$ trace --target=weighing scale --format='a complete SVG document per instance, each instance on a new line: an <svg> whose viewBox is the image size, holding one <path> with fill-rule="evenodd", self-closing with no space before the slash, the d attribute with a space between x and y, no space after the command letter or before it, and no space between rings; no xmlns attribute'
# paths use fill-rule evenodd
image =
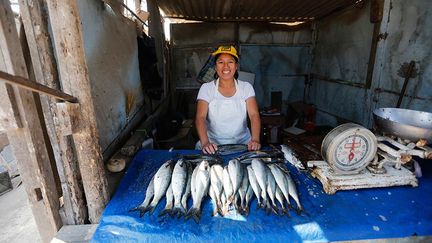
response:
<svg viewBox="0 0 432 243"><path fill-rule="evenodd" d="M348 190L355 189L410 185L414 187L418 186L418 181L414 173L405 167L408 163L418 163L413 159L413 155L425 159L432 159L432 148L425 145L432 140L432 113L392 108L382 108L374 111L375 128L376 134L358 124L350 123L343 124L330 131L323 140L321 151L324 161L308 161L308 166L311 170L312 176L318 178L323 185L324 191L328 194L333 194L339 190ZM405 116L405 113L416 112L417 114ZM424 129L414 135L416 129ZM420 122L415 119L421 116ZM401 119L406 116L405 120Z"/></svg>

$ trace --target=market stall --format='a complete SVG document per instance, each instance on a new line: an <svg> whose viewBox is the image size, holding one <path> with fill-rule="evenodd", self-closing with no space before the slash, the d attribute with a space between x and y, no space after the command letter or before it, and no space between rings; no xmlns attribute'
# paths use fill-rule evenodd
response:
<svg viewBox="0 0 432 243"><path fill-rule="evenodd" d="M167 160L175 157L179 154L195 154L199 151L188 150L174 151L141 150L134 158L116 192L104 212L99 225L93 237L93 242L123 242L127 241L140 242L159 242L163 241L172 242L198 242L263 241L271 242L330 241L388 238L432 235L432 167L428 161L422 161L423 177L419 179L419 187L404 186L344 191L339 191L333 195L325 194L319 181L311 177L308 173L299 171L289 164L287 165L296 184L305 212L300 215L291 210L291 217L268 214L263 209L257 209L256 200L252 201L249 216L233 215L229 217L211 216L213 206L209 196L204 200L202 208L202 217L198 224L191 219L186 221L182 218L157 217L165 206L165 200L161 200L155 211L151 216L147 214L140 218L139 212L128 212L133 208L140 204L144 199L146 188L157 169ZM232 156L224 156L225 163Z"/></svg>

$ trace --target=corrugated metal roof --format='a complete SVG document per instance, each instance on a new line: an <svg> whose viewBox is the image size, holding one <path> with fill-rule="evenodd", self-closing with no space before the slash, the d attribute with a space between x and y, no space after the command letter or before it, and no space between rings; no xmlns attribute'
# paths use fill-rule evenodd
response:
<svg viewBox="0 0 432 243"><path fill-rule="evenodd" d="M307 21L317 19L328 15L334 12L363 1L364 0L273 0L269 1L263 0L157 0L158 5L164 12L168 18L181 18L190 20L207 21L261 21L282 22Z"/></svg>

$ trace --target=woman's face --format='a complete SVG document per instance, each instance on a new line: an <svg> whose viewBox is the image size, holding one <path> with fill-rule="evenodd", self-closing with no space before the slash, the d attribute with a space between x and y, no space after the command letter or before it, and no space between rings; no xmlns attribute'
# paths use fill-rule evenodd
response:
<svg viewBox="0 0 432 243"><path fill-rule="evenodd" d="M234 75L237 69L237 64L235 58L231 55L223 53L219 55L218 59L216 61L216 71L220 79L228 80L230 79L234 79Z"/></svg>

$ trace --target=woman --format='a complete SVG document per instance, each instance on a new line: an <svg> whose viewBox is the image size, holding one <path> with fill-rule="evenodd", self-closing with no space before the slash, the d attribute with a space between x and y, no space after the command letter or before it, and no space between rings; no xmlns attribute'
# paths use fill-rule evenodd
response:
<svg viewBox="0 0 432 243"><path fill-rule="evenodd" d="M260 134L260 118L254 90L251 84L236 79L238 76L238 57L236 49L232 46L221 46L211 55L215 56L216 61L215 70L216 68L217 79L211 82L203 84L199 91L197 99L197 110L195 122L200 141L197 144L196 148L201 149L204 153L211 154L217 152L217 145L228 144L247 144L249 150L259 150L261 147L259 138ZM247 125L247 114L251 122L251 133Z"/></svg>

